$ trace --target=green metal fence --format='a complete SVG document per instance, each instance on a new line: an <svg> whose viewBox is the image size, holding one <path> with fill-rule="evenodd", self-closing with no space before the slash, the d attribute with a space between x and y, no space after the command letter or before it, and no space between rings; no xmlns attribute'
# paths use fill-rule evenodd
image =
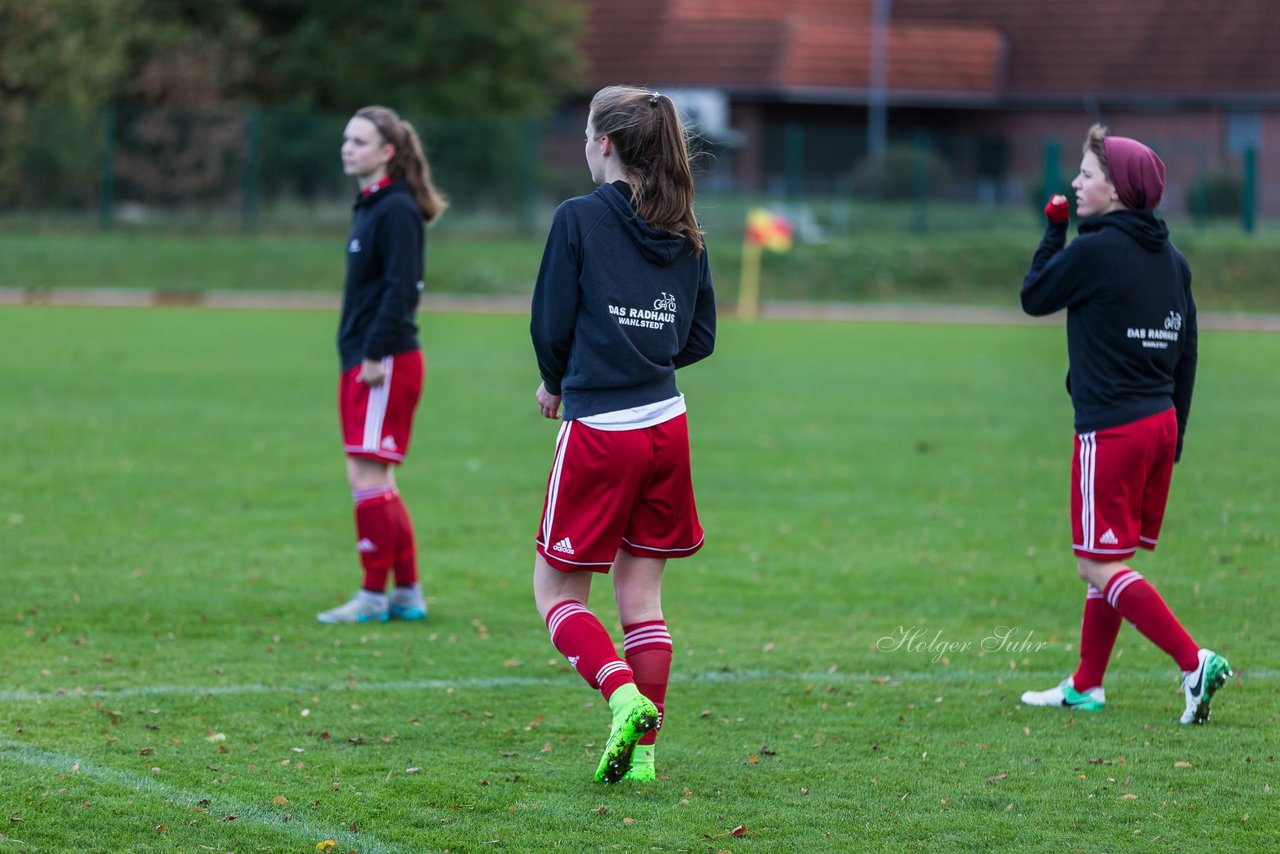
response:
<svg viewBox="0 0 1280 854"><path fill-rule="evenodd" d="M185 111L109 106L96 110L0 106L0 222L58 222L103 229L134 228L253 230L340 228L348 222L352 187L339 168L338 150L347 115L261 109ZM1035 212L1049 193L1066 189L1078 165L1079 140L1010 139L988 132L961 133L912 129L900 122L882 158L867 156L865 131L793 123L764 127L748 169L744 150L723 147L706 150L697 175L703 196L749 198L822 209L825 227L837 232L853 228L857 211L873 205L880 212L873 221L919 234L942 228L981 227L988 215ZM473 229L504 232L537 230L560 199L591 189L581 153L581 115L570 111L543 121L409 116L423 139L437 182L452 201L451 220ZM1203 223L1218 217L1237 221L1247 232L1256 226L1258 196L1256 151L1233 156L1176 140L1149 140L1170 166L1164 214Z"/></svg>

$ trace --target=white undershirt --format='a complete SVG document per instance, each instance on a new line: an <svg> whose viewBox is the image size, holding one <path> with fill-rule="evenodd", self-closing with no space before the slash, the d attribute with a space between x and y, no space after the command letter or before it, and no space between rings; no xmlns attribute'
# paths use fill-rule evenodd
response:
<svg viewBox="0 0 1280 854"><path fill-rule="evenodd" d="M577 419L581 423L596 429L608 431L620 431L640 429L657 425L686 413L685 399L682 393L674 397L647 405L601 413Z"/></svg>

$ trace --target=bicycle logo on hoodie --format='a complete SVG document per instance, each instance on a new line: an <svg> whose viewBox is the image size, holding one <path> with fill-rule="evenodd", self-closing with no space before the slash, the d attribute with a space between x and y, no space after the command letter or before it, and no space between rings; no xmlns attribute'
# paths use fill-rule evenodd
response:
<svg viewBox="0 0 1280 854"><path fill-rule="evenodd" d="M676 303L674 295L664 291L661 298L655 300L652 307L657 311L676 312Z"/></svg>

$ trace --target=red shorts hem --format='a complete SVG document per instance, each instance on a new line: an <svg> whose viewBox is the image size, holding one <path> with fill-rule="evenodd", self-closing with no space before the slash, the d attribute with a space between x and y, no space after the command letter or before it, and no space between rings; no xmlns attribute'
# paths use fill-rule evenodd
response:
<svg viewBox="0 0 1280 854"><path fill-rule="evenodd" d="M1128 550L1121 550L1110 553L1102 553L1077 547L1073 548L1073 552L1076 557L1083 558L1103 563L1120 562L1128 559L1132 557L1136 554L1136 549Z"/></svg>
<svg viewBox="0 0 1280 854"><path fill-rule="evenodd" d="M388 463L394 465L401 465L405 459L405 455L401 454L395 454L379 451L369 451L357 446L345 446L344 451L346 456L351 458L370 459Z"/></svg>
<svg viewBox="0 0 1280 854"><path fill-rule="evenodd" d="M624 538L622 542L621 548L630 554L639 557L645 557L675 559L690 556L700 550L704 543L704 539L700 539L697 543L690 547L684 548L651 548L632 543Z"/></svg>
<svg viewBox="0 0 1280 854"><path fill-rule="evenodd" d="M607 574L612 566L612 562L595 562L575 561L570 558L563 558L553 553L545 547L544 543L536 541L536 552L543 557L551 567L559 571L567 573L582 571L587 571Z"/></svg>

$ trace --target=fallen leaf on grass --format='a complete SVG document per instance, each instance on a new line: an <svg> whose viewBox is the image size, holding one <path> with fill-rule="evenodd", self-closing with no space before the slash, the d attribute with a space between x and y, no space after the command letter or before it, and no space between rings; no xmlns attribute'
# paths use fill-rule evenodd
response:
<svg viewBox="0 0 1280 854"><path fill-rule="evenodd" d="M289 803L288 799L283 796L278 796L272 799L271 803L275 805L281 805Z"/></svg>
<svg viewBox="0 0 1280 854"><path fill-rule="evenodd" d="M1009 773L1007 770L994 775L987 778L988 783L1006 779Z"/></svg>
<svg viewBox="0 0 1280 854"><path fill-rule="evenodd" d="M1125 793L1118 798L1124 800L1129 800L1138 799L1138 795L1131 793Z"/></svg>
<svg viewBox="0 0 1280 854"><path fill-rule="evenodd" d="M631 817L624 817L622 821L624 825L629 825L634 823L634 819Z"/></svg>
<svg viewBox="0 0 1280 854"><path fill-rule="evenodd" d="M315 851L321 854L327 854L327 852L331 852L337 845L336 840L324 840L316 844Z"/></svg>
<svg viewBox="0 0 1280 854"><path fill-rule="evenodd" d="M1181 761L1177 761L1173 764L1175 768L1190 768L1194 767L1191 762Z"/></svg>
<svg viewBox="0 0 1280 854"><path fill-rule="evenodd" d="M738 825L731 830L730 834L735 837L741 837L747 833L747 829L745 825Z"/></svg>

